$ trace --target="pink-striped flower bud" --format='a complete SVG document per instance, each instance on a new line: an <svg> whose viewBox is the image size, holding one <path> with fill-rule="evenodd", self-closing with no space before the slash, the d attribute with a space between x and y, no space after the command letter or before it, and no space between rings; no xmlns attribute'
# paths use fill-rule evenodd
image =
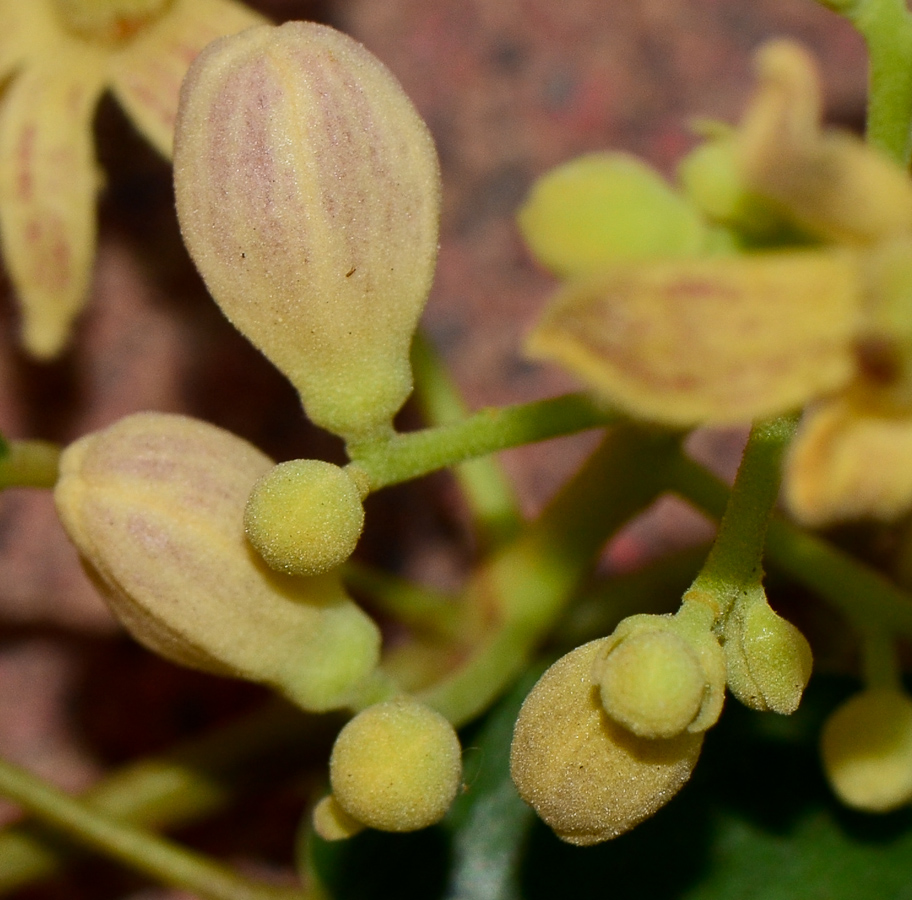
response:
<svg viewBox="0 0 912 900"><path fill-rule="evenodd" d="M187 417L142 412L79 440L63 453L55 498L59 514L87 569L116 616L141 643L172 661L212 673L239 677L270 685L304 709L320 711L343 706L378 664L380 637L375 623L347 597L337 575L331 573L311 578L292 577L271 570L247 544L244 531L244 507L255 481L274 466L269 458L243 440L214 426Z"/></svg>
<svg viewBox="0 0 912 900"><path fill-rule="evenodd" d="M431 283L436 257L440 191L437 157L426 126L390 72L359 43L329 27L295 21L279 27L261 26L215 42L197 58L185 81L176 131L174 163L177 207L185 243L222 312L294 383L310 419L354 444L383 436L411 389L409 345Z"/></svg>

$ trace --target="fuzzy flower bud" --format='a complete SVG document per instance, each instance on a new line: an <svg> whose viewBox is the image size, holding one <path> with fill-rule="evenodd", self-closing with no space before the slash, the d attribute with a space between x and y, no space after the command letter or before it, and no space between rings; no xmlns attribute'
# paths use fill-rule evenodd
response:
<svg viewBox="0 0 912 900"><path fill-rule="evenodd" d="M729 690L744 704L754 709L789 714L796 711L812 671L812 653L808 642L797 628L774 612L767 602L763 589L759 586L749 594L736 601L726 621L724 629L724 646Z"/></svg>
<svg viewBox="0 0 912 900"><path fill-rule="evenodd" d="M371 707L358 714L341 731L335 743L330 760L332 799L345 814L363 825L385 831L406 832L428 827L443 818L456 795L462 778L461 750L458 738L452 726L442 715L413 699L403 696ZM347 821L335 811L323 806L321 820Z"/></svg>
<svg viewBox="0 0 912 900"><path fill-rule="evenodd" d="M897 689L880 688L865 690L851 698L828 718L822 733L821 746L825 773L834 792L847 805L863 811L881 813L896 809L912 801L912 698Z"/></svg>
<svg viewBox="0 0 912 900"><path fill-rule="evenodd" d="M613 720L642 738L670 738L686 730L692 732L704 731L715 723L722 708L725 680L724 663L718 641L708 628L701 630L690 627L674 616L644 615L626 618L605 641L593 667L593 680L599 687L602 705Z"/></svg>
<svg viewBox="0 0 912 900"><path fill-rule="evenodd" d="M290 574L311 576L327 572L344 562L352 554L363 527L364 513L358 488L345 469L320 460L294 460L277 465L256 482L246 505L244 523L248 539L271 568Z"/></svg>
<svg viewBox="0 0 912 900"><path fill-rule="evenodd" d="M124 419L106 429L80 439L63 453L55 498L60 517L90 574L116 616L141 643L174 662L217 674L236 676L272 686L302 708L317 711L341 707L378 663L380 637L376 624L347 597L337 577L294 578L273 572L251 551L244 534L242 512L256 480L274 466L271 460L246 442L209 424L181 416L144 412Z"/></svg>
<svg viewBox="0 0 912 900"><path fill-rule="evenodd" d="M412 336L429 291L436 258L440 192L437 156L426 126L389 71L360 44L328 26L291 21L281 27L261 26L212 43L196 60L185 79L175 138L174 170L178 214L185 243L222 312L292 381L311 420L354 444L383 436L411 389L409 352Z"/></svg>
<svg viewBox="0 0 912 900"><path fill-rule="evenodd" d="M519 793L560 838L574 845L591 845L621 835L659 810L687 782L698 758L703 738L702 733L683 733L671 739L650 740L637 736L608 717L600 701L599 690L592 680L593 665L610 639L604 638L579 647L551 666L526 698L517 720L511 750L511 775Z"/></svg>

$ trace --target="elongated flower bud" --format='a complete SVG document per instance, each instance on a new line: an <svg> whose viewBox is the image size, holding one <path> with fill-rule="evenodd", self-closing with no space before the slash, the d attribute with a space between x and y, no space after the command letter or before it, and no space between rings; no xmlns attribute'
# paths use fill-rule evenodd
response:
<svg viewBox="0 0 912 900"><path fill-rule="evenodd" d="M511 776L521 796L562 839L575 845L590 845L616 837L647 818L667 803L688 779L699 756L704 734L684 733L669 740L640 738L610 719L601 705L598 687L592 683L592 667L608 638L587 643L561 658L542 677L525 700L517 721L511 749Z"/></svg>
<svg viewBox="0 0 912 900"><path fill-rule="evenodd" d="M429 290L436 258L439 205L439 170L429 131L389 71L359 43L327 27L295 21L280 27L262 26L213 43L194 63L185 81L176 132L174 161L177 205L184 240L222 312L294 383L310 419L352 443L383 436L412 387L408 348Z"/></svg>
<svg viewBox="0 0 912 900"><path fill-rule="evenodd" d="M272 468L272 461L246 442L214 426L181 416L145 413L128 417L105 430L86 436L64 451L55 497L60 519L113 612L139 641L168 659L191 667L269 684L303 708L318 711L342 706L377 664L380 638L376 625L345 594L338 577L330 574L312 578L294 578L271 571L247 545L243 524L245 502L256 479Z"/></svg>

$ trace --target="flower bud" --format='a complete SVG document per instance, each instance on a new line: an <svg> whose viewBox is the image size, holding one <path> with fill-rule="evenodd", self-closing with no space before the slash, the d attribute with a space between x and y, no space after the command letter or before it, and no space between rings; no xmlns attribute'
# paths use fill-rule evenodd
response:
<svg viewBox="0 0 912 900"><path fill-rule="evenodd" d="M364 515L359 489L344 469L320 460L295 460L277 465L256 482L246 505L244 523L248 539L270 567L289 574L311 576L327 572L344 562L352 553L363 529Z"/></svg>
<svg viewBox="0 0 912 900"><path fill-rule="evenodd" d="M139 641L170 660L205 671L269 684L304 709L319 711L342 706L378 663L380 637L376 624L347 597L337 577L294 578L273 572L251 550L244 535L243 516L246 500L256 480L272 468L272 461L246 442L209 424L181 416L145 413L127 417L107 429L82 438L64 452L55 497L60 518L94 580L116 616Z"/></svg>
<svg viewBox="0 0 912 900"><path fill-rule="evenodd" d="M690 627L677 617L642 614L629 617L620 623L613 634L607 638L593 666L592 677L599 688L602 704L610 717L639 736L646 738L670 738L686 730L692 732L704 731L715 723L721 710L724 696L725 674L721 648L711 630Z"/></svg>
<svg viewBox="0 0 912 900"><path fill-rule="evenodd" d="M526 698L516 723L511 750L511 775L519 793L561 839L575 845L591 845L620 835L659 810L688 780L699 755L704 735L685 732L674 738L652 740L639 737L609 718L601 705L598 688L592 681L593 664L610 639L606 638L580 646L550 667Z"/></svg>
<svg viewBox="0 0 912 900"><path fill-rule="evenodd" d="M334 800L347 815L369 827L391 832L408 832L428 827L442 819L457 794L462 775L460 743L452 725L439 713L413 699L403 696L371 707L358 714L341 731L334 745L330 761L330 778Z"/></svg>
<svg viewBox="0 0 912 900"><path fill-rule="evenodd" d="M437 159L429 131L389 71L359 43L327 26L291 21L280 27L261 26L212 43L196 60L185 79L176 131L174 161L177 208L184 240L209 289L227 317L293 382L312 421L354 443L382 437L411 389L409 352L412 336L429 290L436 258L440 191Z"/></svg>
<svg viewBox="0 0 912 900"><path fill-rule="evenodd" d="M754 709L785 714L792 714L798 707L812 670L812 653L808 642L797 628L774 612L768 604L762 588L758 586L755 590L737 600L727 618L724 628L724 647L729 689L744 704Z"/></svg>
<svg viewBox="0 0 912 900"><path fill-rule="evenodd" d="M824 768L832 789L843 802L854 808L869 812L887 812L909 803L912 798L912 699L897 689L879 688L865 690L851 698L831 715L824 726L821 745Z"/></svg>
<svg viewBox="0 0 912 900"><path fill-rule="evenodd" d="M560 277L574 276L621 261L697 255L706 248L707 229L697 209L675 192L657 172L633 156L621 153L592 153L571 161L549 172L537 181L518 215L518 222L524 237L538 260Z"/></svg>

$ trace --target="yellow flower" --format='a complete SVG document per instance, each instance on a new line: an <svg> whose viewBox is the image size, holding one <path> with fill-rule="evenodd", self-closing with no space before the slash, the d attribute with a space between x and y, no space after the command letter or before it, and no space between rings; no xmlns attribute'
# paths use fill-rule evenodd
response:
<svg viewBox="0 0 912 900"><path fill-rule="evenodd" d="M747 422L810 404L787 465L784 494L794 514L808 525L855 517L893 518L912 506L912 183L901 168L852 135L821 127L821 93L813 59L795 43L779 40L763 47L757 57L759 84L738 130L714 125L710 137L685 160L679 172L684 194L674 192L657 174L632 169L628 158L615 154L575 162L541 179L520 215L520 225L536 257L567 281L530 337L531 355L556 360L582 378L602 399L636 416L679 427ZM651 232L642 226L647 219L657 223Z"/></svg>
<svg viewBox="0 0 912 900"><path fill-rule="evenodd" d="M62 349L88 292L96 240L95 201L100 185L92 145L92 119L102 92L109 88L139 131L169 159L180 84L192 59L213 39L265 21L261 16L232 0L0 0L0 80L12 79L0 106L0 231L4 261L21 304L24 346L38 358L51 358Z"/></svg>

